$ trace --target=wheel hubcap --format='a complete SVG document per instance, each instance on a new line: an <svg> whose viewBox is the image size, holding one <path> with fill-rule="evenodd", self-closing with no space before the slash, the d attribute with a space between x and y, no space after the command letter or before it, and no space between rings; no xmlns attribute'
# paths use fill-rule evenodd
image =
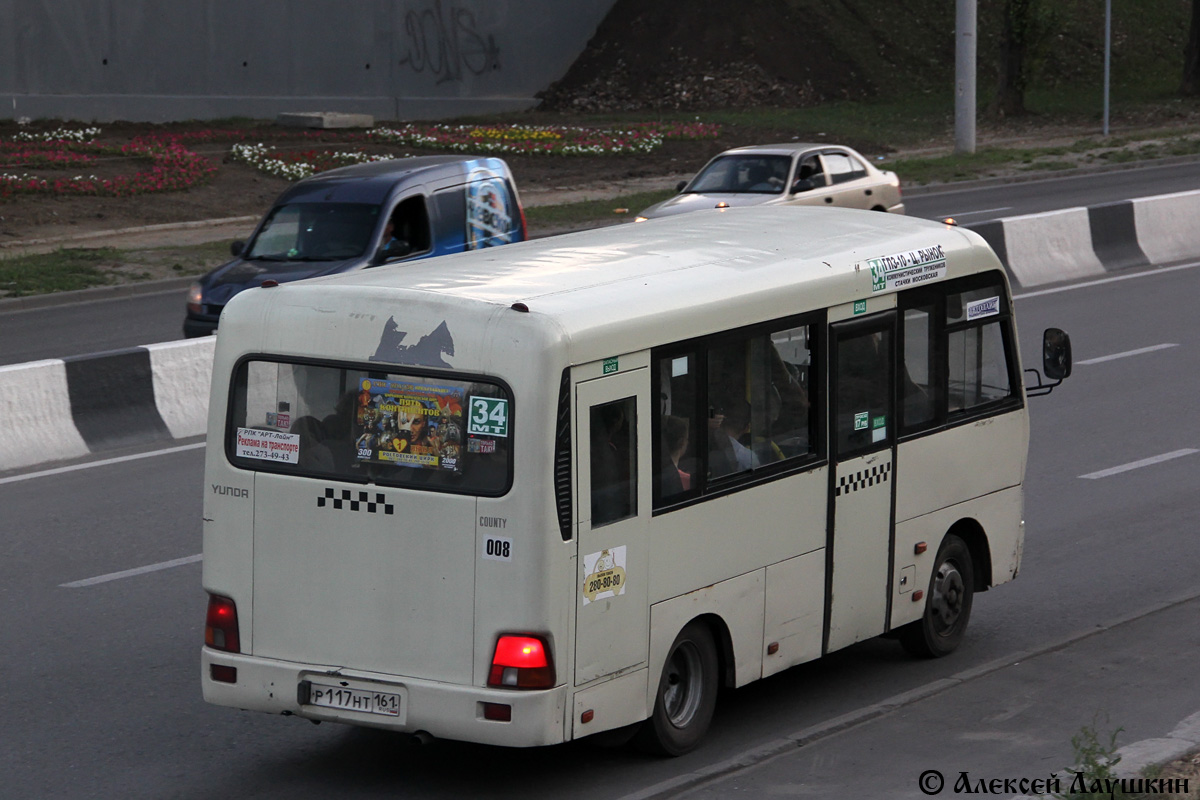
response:
<svg viewBox="0 0 1200 800"><path fill-rule="evenodd" d="M931 600L934 626L939 633L943 633L954 626L962 612L965 591L962 577L956 565L951 562L945 562L940 567L935 578Z"/></svg>
<svg viewBox="0 0 1200 800"><path fill-rule="evenodd" d="M691 642L685 641L672 652L667 668L666 680L667 684L663 694L663 706L669 720L676 727L686 727L691 721L700 705L701 695L701 662L698 648Z"/></svg>

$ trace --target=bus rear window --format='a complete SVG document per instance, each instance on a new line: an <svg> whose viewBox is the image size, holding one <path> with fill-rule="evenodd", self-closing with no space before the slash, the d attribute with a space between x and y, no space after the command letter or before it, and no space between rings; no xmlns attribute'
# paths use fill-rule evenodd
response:
<svg viewBox="0 0 1200 800"><path fill-rule="evenodd" d="M354 367L251 360L238 365L226 433L226 450L231 462L241 468L338 480L489 496L504 494L510 484L511 398L505 388L495 383L454 376L402 374Z"/></svg>

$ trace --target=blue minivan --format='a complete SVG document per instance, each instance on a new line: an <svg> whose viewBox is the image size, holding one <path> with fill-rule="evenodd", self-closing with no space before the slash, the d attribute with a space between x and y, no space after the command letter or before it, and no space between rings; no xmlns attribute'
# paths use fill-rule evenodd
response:
<svg viewBox="0 0 1200 800"><path fill-rule="evenodd" d="M510 170L503 160L489 157L428 156L367 163L327 171L300 181L281 195L246 242L236 241L230 246L235 259L206 274L189 288L184 333L189 338L215 333L221 311L234 294L272 280L279 283L522 241L527 235L524 215Z"/></svg>

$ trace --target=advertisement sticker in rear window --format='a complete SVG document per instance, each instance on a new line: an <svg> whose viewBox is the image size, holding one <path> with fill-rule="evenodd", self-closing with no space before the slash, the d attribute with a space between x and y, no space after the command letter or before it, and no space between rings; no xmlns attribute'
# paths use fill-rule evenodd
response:
<svg viewBox="0 0 1200 800"><path fill-rule="evenodd" d="M298 463L300 448L300 436L284 432L260 430L251 428L239 427L237 431L235 452L238 457L280 462L292 464Z"/></svg>
<svg viewBox="0 0 1200 800"><path fill-rule="evenodd" d="M355 420L357 459L361 462L377 464L402 464L406 466L456 472L461 471L461 458L463 407L463 389L457 386L441 384L433 381L408 381L366 378L361 381Z"/></svg>

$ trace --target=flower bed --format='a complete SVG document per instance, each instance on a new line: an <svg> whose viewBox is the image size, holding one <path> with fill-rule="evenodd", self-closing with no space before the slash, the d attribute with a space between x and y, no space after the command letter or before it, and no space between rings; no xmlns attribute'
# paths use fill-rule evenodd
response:
<svg viewBox="0 0 1200 800"><path fill-rule="evenodd" d="M366 135L375 140L433 149L505 155L607 155L649 153L659 148L665 139L689 139L716 138L720 130L720 125L696 123L641 123L622 128L605 129L562 126L531 126L407 125L396 128L375 128Z"/></svg>
<svg viewBox="0 0 1200 800"><path fill-rule="evenodd" d="M311 150L297 151L282 151L261 144L236 144L230 149L233 160L244 162L266 173L291 180L297 180L334 168L353 164L384 160L391 160L399 156L388 154L371 154L360 150L335 152Z"/></svg>
<svg viewBox="0 0 1200 800"><path fill-rule="evenodd" d="M396 158L404 155L368 152L363 146L345 149L344 144L397 145L478 154L592 156L650 153L661 146L664 140L717 138L720 125L696 123L638 123L619 128L590 128L565 126L479 125L406 125L395 128L376 128L367 132L282 130L265 128L163 131L141 136L122 146L96 143L101 128L58 128L46 131L22 131L0 145L0 200L23 194L125 196L150 192L184 190L207 180L218 169L211 161L187 148L195 145L234 142L230 156L266 173L294 181L338 166ZM121 158L148 162L148 169L107 177L78 174L69 178L51 178L26 172L17 175L6 170L74 170ZM267 138L274 142L300 141L343 145L340 150L310 149L295 151L279 150L258 142Z"/></svg>
<svg viewBox="0 0 1200 800"><path fill-rule="evenodd" d="M0 170L16 168L31 169L65 169L96 165L102 159L134 159L148 164L148 168L127 174L104 178L88 175L52 179L36 175L0 172L0 200L24 194L120 196L187 189L209 178L216 170L216 166L206 159L174 143L136 141L122 146L98 144L93 141L100 132L98 128L73 130L60 128L49 132L21 132L13 136L14 143L0 142Z"/></svg>

